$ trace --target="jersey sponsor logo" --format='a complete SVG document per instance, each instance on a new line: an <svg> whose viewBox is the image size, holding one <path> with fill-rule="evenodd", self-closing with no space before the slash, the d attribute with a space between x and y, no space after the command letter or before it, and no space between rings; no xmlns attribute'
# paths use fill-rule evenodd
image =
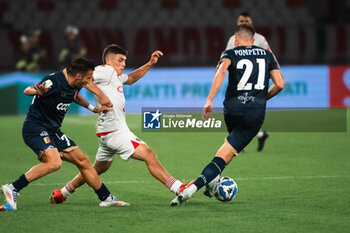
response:
<svg viewBox="0 0 350 233"><path fill-rule="evenodd" d="M143 114L143 125L144 129L157 129L161 128L161 113L158 108L155 112L149 111L145 111Z"/></svg>
<svg viewBox="0 0 350 233"><path fill-rule="evenodd" d="M65 113L68 109L70 105L70 103L59 103L56 108L57 108L57 110L65 111Z"/></svg>
<svg viewBox="0 0 350 233"><path fill-rule="evenodd" d="M117 90L119 93L123 93L123 87L122 86L118 86L117 89Z"/></svg>
<svg viewBox="0 0 350 233"><path fill-rule="evenodd" d="M250 96L249 97L248 92L247 92L242 95L237 97L238 100L240 100L242 104L245 104L250 101L254 102L255 98L254 96Z"/></svg>
<svg viewBox="0 0 350 233"><path fill-rule="evenodd" d="M43 138L43 139L46 144L51 143L51 141L49 137L47 137Z"/></svg>

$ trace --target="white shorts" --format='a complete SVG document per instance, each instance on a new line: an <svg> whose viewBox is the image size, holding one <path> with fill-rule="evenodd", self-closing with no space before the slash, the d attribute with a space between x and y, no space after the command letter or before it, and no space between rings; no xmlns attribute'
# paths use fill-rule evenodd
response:
<svg viewBox="0 0 350 233"><path fill-rule="evenodd" d="M124 160L129 160L131 155L135 152L136 147L140 144L146 144L134 135L129 129L125 130L118 130L114 132L108 134L104 136L99 136L99 147L96 156L96 160L101 161L112 161L115 154L117 154Z"/></svg>

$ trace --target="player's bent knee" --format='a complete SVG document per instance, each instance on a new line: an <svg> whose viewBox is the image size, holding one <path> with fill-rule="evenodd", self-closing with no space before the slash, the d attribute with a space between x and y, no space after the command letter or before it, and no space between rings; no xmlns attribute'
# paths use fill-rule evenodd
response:
<svg viewBox="0 0 350 233"><path fill-rule="evenodd" d="M91 166L92 168L92 166L87 156L83 157L85 158L80 158L77 162L76 160L76 165L80 168L86 168Z"/></svg>
<svg viewBox="0 0 350 233"><path fill-rule="evenodd" d="M85 168L89 166L92 166L88 157L82 152L78 149L75 150L67 152L65 152L65 157L69 159L68 160L74 164L79 168Z"/></svg>
<svg viewBox="0 0 350 233"><path fill-rule="evenodd" d="M48 164L48 171L51 173L56 171L61 168L62 164L62 161L61 160L58 160L50 162Z"/></svg>

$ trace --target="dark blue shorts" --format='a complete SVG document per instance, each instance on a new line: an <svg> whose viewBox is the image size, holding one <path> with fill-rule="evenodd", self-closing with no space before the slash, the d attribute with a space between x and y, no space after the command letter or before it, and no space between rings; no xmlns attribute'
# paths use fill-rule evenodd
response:
<svg viewBox="0 0 350 233"><path fill-rule="evenodd" d="M63 151L68 148L77 145L70 138L58 129L56 130L48 129L44 127L32 124L25 122L22 129L22 135L25 143L40 157L42 153L48 149L53 148L57 148L59 152Z"/></svg>
<svg viewBox="0 0 350 233"><path fill-rule="evenodd" d="M246 114L230 115L224 114L224 117L227 129L229 133L227 140L230 144L238 153L243 150L258 133L264 120L264 116L262 117Z"/></svg>

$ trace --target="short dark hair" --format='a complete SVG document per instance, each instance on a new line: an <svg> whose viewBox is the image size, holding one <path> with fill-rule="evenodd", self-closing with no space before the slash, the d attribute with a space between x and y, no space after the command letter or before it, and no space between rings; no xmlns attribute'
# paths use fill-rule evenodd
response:
<svg viewBox="0 0 350 233"><path fill-rule="evenodd" d="M103 65L104 64L106 63L105 59L108 54L121 54L127 56L128 53L129 52L120 46L116 44L112 44L108 45L103 51L102 58Z"/></svg>
<svg viewBox="0 0 350 233"><path fill-rule="evenodd" d="M247 12L241 12L239 15L239 16L250 17L250 14Z"/></svg>
<svg viewBox="0 0 350 233"><path fill-rule="evenodd" d="M67 74L74 76L79 73L83 75L90 70L94 71L95 65L93 61L83 57L80 57L73 60L72 61L66 68L67 70Z"/></svg>
<svg viewBox="0 0 350 233"><path fill-rule="evenodd" d="M253 39L255 32L255 31L253 27L249 25L243 24L245 25L241 25L237 26L236 31L235 29L235 33L243 32L247 32Z"/></svg>

